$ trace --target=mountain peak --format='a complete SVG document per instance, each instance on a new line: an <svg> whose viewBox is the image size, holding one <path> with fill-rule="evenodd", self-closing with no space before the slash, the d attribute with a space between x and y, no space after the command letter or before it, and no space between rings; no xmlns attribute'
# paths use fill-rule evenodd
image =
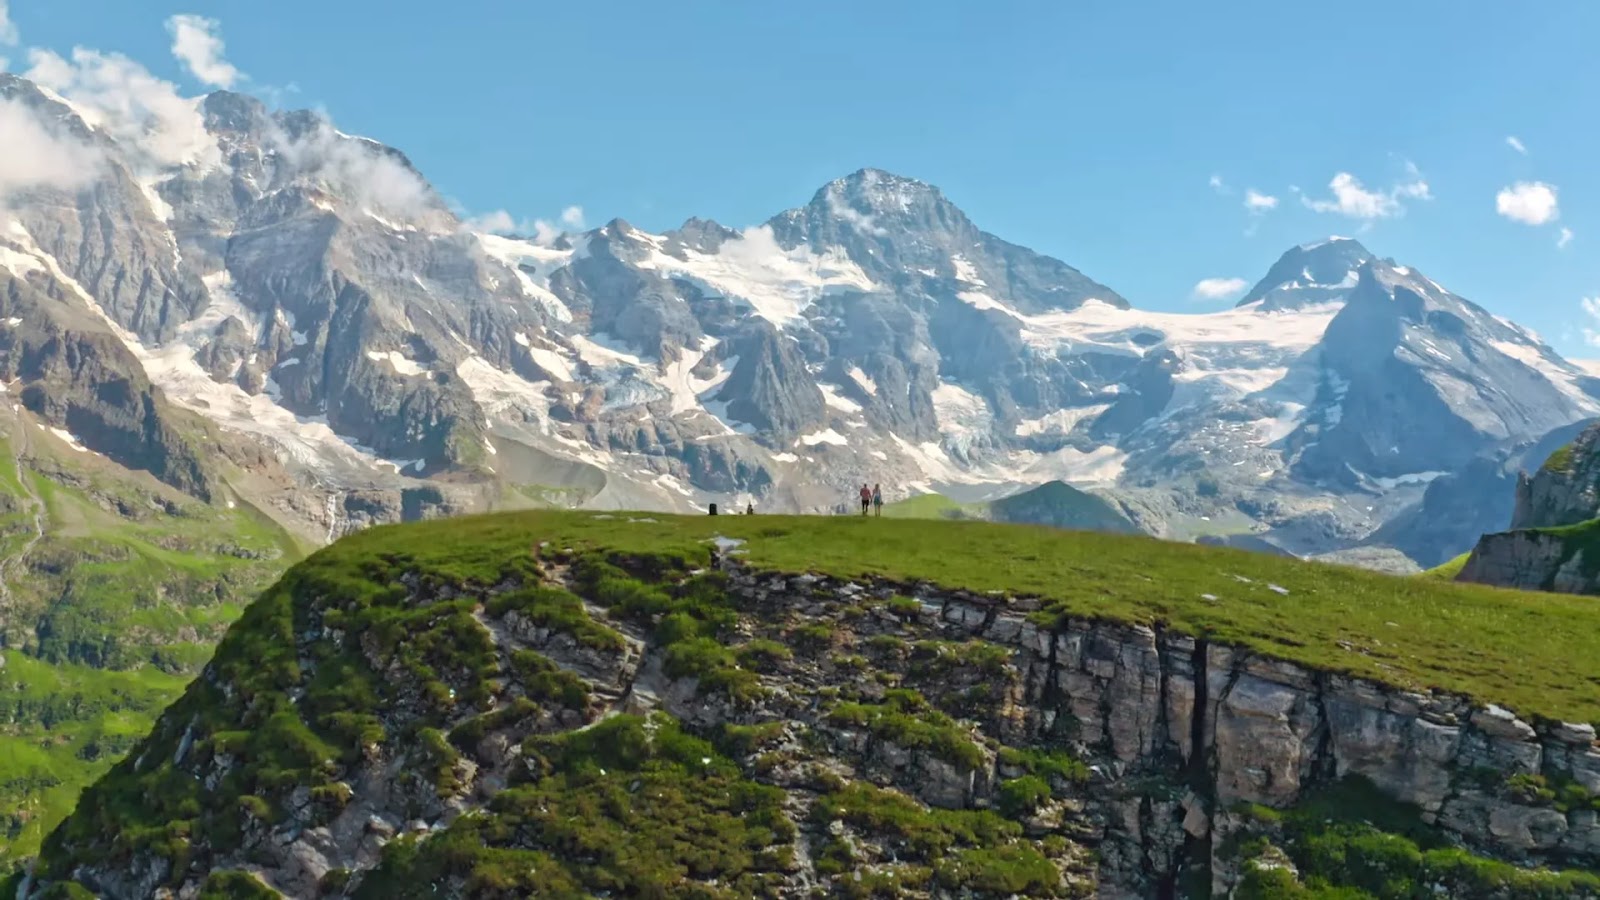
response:
<svg viewBox="0 0 1600 900"><path fill-rule="evenodd" d="M1262 311L1294 309L1342 301L1346 293L1356 286L1360 270L1374 255L1359 242L1350 238L1334 236L1323 240L1296 246L1283 253L1261 281L1238 303L1240 307L1258 303Z"/></svg>
<svg viewBox="0 0 1600 900"><path fill-rule="evenodd" d="M913 214L915 210L949 204L937 187L922 181L875 168L863 168L827 184L817 192L812 201L812 206L825 208L833 215L851 219L850 212L868 215L904 216Z"/></svg>

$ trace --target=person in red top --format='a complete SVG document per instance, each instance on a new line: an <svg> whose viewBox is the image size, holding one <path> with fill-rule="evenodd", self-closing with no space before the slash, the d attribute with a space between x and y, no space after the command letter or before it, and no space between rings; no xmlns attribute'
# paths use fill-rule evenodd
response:
<svg viewBox="0 0 1600 900"><path fill-rule="evenodd" d="M868 516L872 501L872 489L864 482L860 488L861 516Z"/></svg>

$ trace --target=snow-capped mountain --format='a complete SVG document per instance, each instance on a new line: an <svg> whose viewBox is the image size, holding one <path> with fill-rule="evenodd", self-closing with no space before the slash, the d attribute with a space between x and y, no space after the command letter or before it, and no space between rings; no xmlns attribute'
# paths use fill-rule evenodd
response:
<svg viewBox="0 0 1600 900"><path fill-rule="evenodd" d="M270 506L331 535L354 523L529 502L690 509L714 499L754 498L763 510L829 510L865 479L898 493L934 489L992 497L1055 479L1097 488L1149 531L1177 536L1253 531L1298 553L1353 545L1420 493L1426 481L1509 439L1529 439L1596 412L1595 381L1526 332L1346 238L1290 249L1236 308L1202 315L1147 312L1070 266L983 232L932 185L868 168L823 186L808 203L745 230L697 219L658 235L619 221L552 239L478 232L460 219L397 150L340 132L309 112L272 112L251 97L217 92L195 108L194 152L161 165L88 112L19 78L0 74L0 100L26 111L51 139L93 155L93 172L79 183L37 183L7 200L0 236L0 371L29 410L92 450L192 491L276 490ZM208 447L228 445L228 466L271 479L218 478ZM150 452L139 436L165 435L185 452Z"/></svg>

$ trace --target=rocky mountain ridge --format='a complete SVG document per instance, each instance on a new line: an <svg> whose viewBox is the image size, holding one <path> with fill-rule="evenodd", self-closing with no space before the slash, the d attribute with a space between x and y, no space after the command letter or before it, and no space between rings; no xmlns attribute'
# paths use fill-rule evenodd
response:
<svg viewBox="0 0 1600 900"><path fill-rule="evenodd" d="M828 511L860 480L888 483L893 496L936 489L991 498L1059 479L1104 493L1159 536L1241 532L1296 554L1322 553L1366 542L1422 495L1426 483L1507 442L1528 441L1599 411L1594 380L1528 333L1346 238L1291 249L1234 310L1203 314L1148 313L1071 266L984 233L932 185L867 168L823 186L807 204L741 231L697 218L661 235L618 221L545 240L473 231L398 150L343 133L312 113L273 111L251 97L219 91L197 103L193 149L179 162L154 167L140 146L67 99L18 77L0 74L0 96L27 109L55 140L92 151L99 166L88 184L37 187L22 196L1 239L4 268L117 338L95 359L260 448L299 479L308 502L260 497L290 527L327 536L417 509L443 512L545 503L687 510L718 498L773 511ZM120 435L83 435L89 448L125 464L196 482L180 448L140 457L126 428ZM60 400L35 404L58 428L88 427ZM20 306L10 315L32 330L34 313Z"/></svg>

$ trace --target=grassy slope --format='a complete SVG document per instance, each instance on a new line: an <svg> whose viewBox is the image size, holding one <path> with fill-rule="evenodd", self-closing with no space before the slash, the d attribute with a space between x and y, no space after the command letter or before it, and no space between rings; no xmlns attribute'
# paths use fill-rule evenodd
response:
<svg viewBox="0 0 1600 900"><path fill-rule="evenodd" d="M131 476L94 457L50 459L51 445L35 438L29 452L45 454L45 469L64 468L73 487L14 463L10 446L0 441L0 492L8 512L0 517L0 545L7 560L29 544L37 498L45 506L45 535L4 570L11 597L0 614L3 662L0 666L0 864L35 853L42 838L72 807L80 791L139 740L209 656L214 643L253 597L301 552L292 539L251 507L217 508L186 500L139 476ZM158 497L178 503L177 514L151 507ZM108 499L124 500L133 516L117 512Z"/></svg>
<svg viewBox="0 0 1600 900"><path fill-rule="evenodd" d="M963 504L941 494L922 494L885 506L884 515L891 518L952 519L975 519L1002 522L1047 524L1055 527L1098 530L1134 534L1139 530L1107 500L1058 481L1048 483L998 500Z"/></svg>
<svg viewBox="0 0 1600 900"><path fill-rule="evenodd" d="M747 539L748 561L760 567L935 582L948 587L1004 591L1047 598L1049 612L1141 623L1160 622L1178 630L1248 647L1322 669L1351 673L1406 687L1454 690L1531 715L1600 722L1600 601L1584 597L1500 590L1428 579L1402 578L1233 550L1128 537L972 522L762 516L676 517L651 514L652 521L633 521L626 516L535 511L373 528L346 539L314 556L317 566L356 566L377 554L404 554L433 569L492 578L510 555L525 554L536 541L704 556L713 535Z"/></svg>
<svg viewBox="0 0 1600 900"><path fill-rule="evenodd" d="M1438 566L1420 573L1420 577L1426 577L1449 581L1455 579L1461 572L1471 555L1470 550Z"/></svg>
<svg viewBox="0 0 1600 900"><path fill-rule="evenodd" d="M984 504L961 504L954 500L941 494L921 494L898 502L886 504L883 510L883 517L907 519L931 519L956 518L981 514Z"/></svg>

